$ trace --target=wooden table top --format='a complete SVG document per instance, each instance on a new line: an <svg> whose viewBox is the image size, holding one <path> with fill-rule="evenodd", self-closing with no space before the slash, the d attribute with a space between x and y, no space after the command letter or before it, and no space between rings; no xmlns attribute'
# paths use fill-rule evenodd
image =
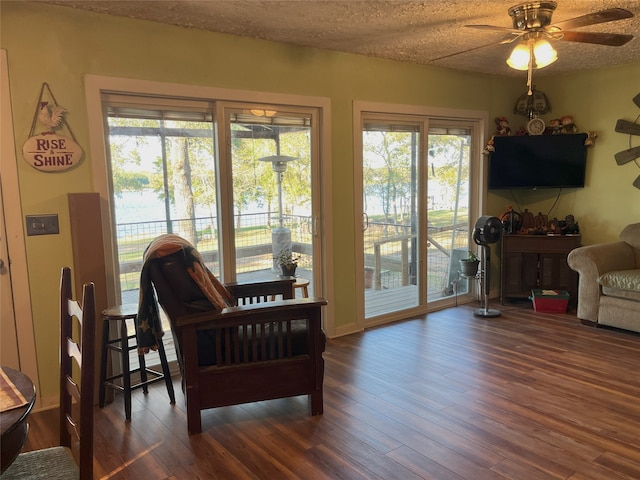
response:
<svg viewBox="0 0 640 480"><path fill-rule="evenodd" d="M0 367L0 402L1 406L0 419L0 435L1 472L13 461L23 447L27 434L26 419L35 404L36 394L34 385L30 378L17 370L7 367Z"/></svg>

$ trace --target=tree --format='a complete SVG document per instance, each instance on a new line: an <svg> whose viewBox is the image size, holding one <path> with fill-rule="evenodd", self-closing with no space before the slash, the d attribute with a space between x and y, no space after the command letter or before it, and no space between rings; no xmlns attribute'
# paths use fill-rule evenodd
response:
<svg viewBox="0 0 640 480"><path fill-rule="evenodd" d="M469 173L470 161L469 138L465 135L460 136L447 134L445 135L429 135L429 151L435 175L435 180L444 186L448 196L448 201L453 205L457 197L465 192L458 192L458 184L462 188L467 188L468 182L463 179L469 179Z"/></svg>
<svg viewBox="0 0 640 480"><path fill-rule="evenodd" d="M194 194L192 188L192 181L189 148L189 139L185 137L176 139L172 142L173 146L173 154L171 155L174 165L172 178L173 182L174 201L178 218L183 219L180 226L181 235L193 244L197 245L197 237L195 221Z"/></svg>
<svg viewBox="0 0 640 480"><path fill-rule="evenodd" d="M141 166L141 160L140 149L144 149L149 145L145 137L112 134L110 138L110 145L111 165L114 194L119 197L126 191L141 191L149 185L150 181L148 173L144 172ZM138 126L142 121L123 118L109 118L109 126L113 128Z"/></svg>
<svg viewBox="0 0 640 480"><path fill-rule="evenodd" d="M410 209L411 201L411 164L416 161L412 146L412 132L371 131L364 134L364 194L375 196L381 203L386 225L390 223L396 224L396 233L398 228L397 223L403 223Z"/></svg>

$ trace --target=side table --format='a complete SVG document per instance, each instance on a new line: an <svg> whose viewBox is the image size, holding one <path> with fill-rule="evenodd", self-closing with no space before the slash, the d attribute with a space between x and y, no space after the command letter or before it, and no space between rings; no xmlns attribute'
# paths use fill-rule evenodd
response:
<svg viewBox="0 0 640 480"><path fill-rule="evenodd" d="M309 297L308 287L310 283L310 280L298 277L296 277L295 281L292 286L294 290L294 298L296 297L295 293L297 289L301 289L301 294L304 299ZM273 301L275 300L275 295L271 295L270 300Z"/></svg>

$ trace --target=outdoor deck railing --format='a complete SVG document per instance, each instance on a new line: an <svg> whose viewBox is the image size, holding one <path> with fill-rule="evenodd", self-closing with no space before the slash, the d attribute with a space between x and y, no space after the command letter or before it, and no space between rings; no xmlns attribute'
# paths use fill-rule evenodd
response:
<svg viewBox="0 0 640 480"><path fill-rule="evenodd" d="M161 234L175 233L191 241L201 253L208 267L216 274L220 273L218 243L217 221L216 217L201 217L193 219L178 219L167 221L136 222L117 225L119 265L122 291L138 287L144 251L150 241ZM408 225L373 222L365 233L365 282L368 288L384 289L415 284L415 236ZM236 257L238 274L273 268L273 258L271 232L272 228L279 225L275 214L244 214L236 217ZM446 288L452 279L451 252L456 249L467 249L468 227L466 223L428 228L428 276L430 294ZM291 230L292 251L300 256L302 265L312 266L312 238L309 227L309 218L304 216L286 215L283 220L283 225Z"/></svg>

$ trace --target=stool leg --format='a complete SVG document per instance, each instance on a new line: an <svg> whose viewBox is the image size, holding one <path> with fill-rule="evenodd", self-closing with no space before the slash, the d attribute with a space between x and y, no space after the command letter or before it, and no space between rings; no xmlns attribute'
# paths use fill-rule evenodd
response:
<svg viewBox="0 0 640 480"><path fill-rule="evenodd" d="M147 369L144 354L138 354L139 370L141 383L142 383L143 392L146 394L148 393L148 387L146 383L148 379L147 374ZM135 318L134 321L134 328L136 328L135 323ZM136 343L136 350L137 348L137 341Z"/></svg>
<svg viewBox="0 0 640 480"><path fill-rule="evenodd" d="M103 408L105 404L106 389L105 382L106 384L107 369L109 337L109 322L105 319L103 319L102 346L101 359L100 372L99 395L99 407Z"/></svg>
<svg viewBox="0 0 640 480"><path fill-rule="evenodd" d="M143 393L146 394L148 393L148 387L146 383L148 378L147 377L147 369L144 355L138 355L140 378L142 385L143 383L142 389L143 387Z"/></svg>
<svg viewBox="0 0 640 480"><path fill-rule="evenodd" d="M125 410L125 416L127 421L131 421L131 386L130 371L129 352L128 345L129 345L126 321L122 319L121 324L121 351L123 387Z"/></svg>
<svg viewBox="0 0 640 480"><path fill-rule="evenodd" d="M174 390L165 351L163 343L160 338L158 341L158 350L162 369L164 376L165 382L170 400L170 404L175 404L175 397Z"/></svg>

